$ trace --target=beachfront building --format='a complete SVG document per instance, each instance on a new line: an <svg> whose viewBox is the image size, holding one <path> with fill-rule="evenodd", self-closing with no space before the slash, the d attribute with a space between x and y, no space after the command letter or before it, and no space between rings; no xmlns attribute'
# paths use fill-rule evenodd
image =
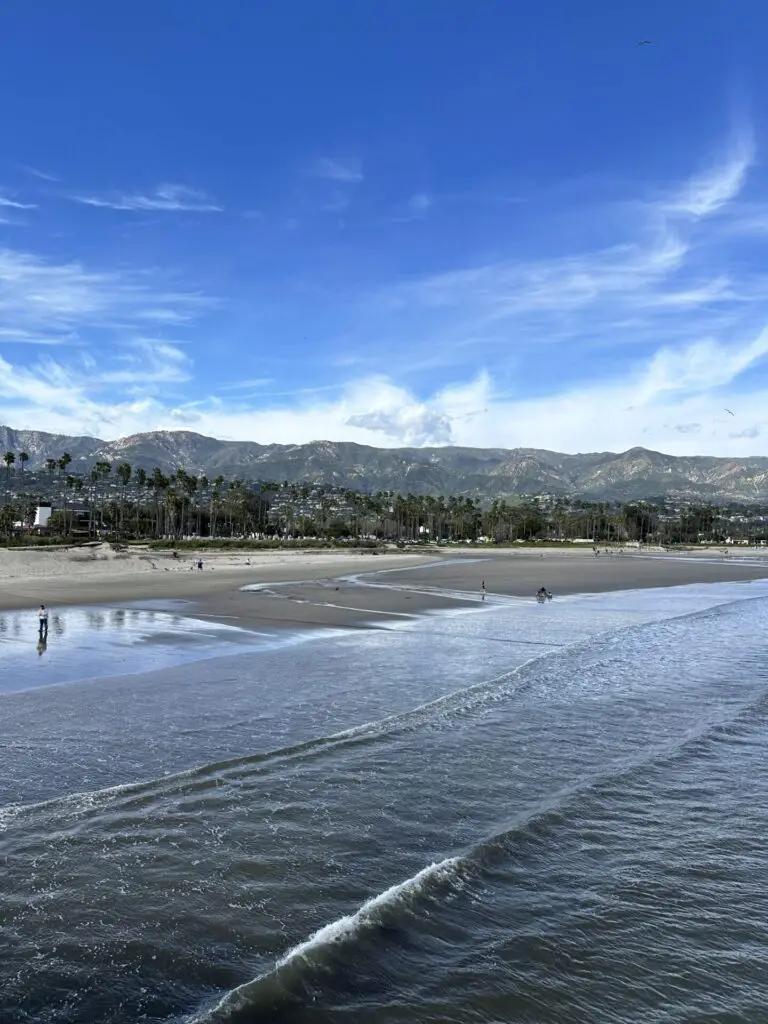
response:
<svg viewBox="0 0 768 1024"><path fill-rule="evenodd" d="M52 513L52 505L49 503L40 503L37 507L33 524L33 529L47 529Z"/></svg>

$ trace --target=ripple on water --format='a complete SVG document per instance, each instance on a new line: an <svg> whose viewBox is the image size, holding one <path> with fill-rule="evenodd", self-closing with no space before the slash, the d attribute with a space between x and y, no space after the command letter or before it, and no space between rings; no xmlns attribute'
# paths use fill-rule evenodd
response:
<svg viewBox="0 0 768 1024"><path fill-rule="evenodd" d="M659 604L620 596L546 608L547 620L529 609L452 620L453 639L443 636L439 620L386 637L339 639L281 654L267 654L239 675L228 658L226 691L196 682L215 666L195 664L187 698L221 692L240 717L255 697L270 708L270 731L292 740L130 783L3 808L0 818L2 940L11 954L0 965L2 1008L15 1021L229 1020L402 1022L461 1020L610 1021L757 1020L767 1002L768 902L762 847L768 815L764 772L768 676L765 655L766 602L759 600L706 610L703 593L663 598L687 617L660 622ZM544 654L484 642L483 631L503 639L549 638L554 646ZM160 694L178 702L184 692L181 677ZM230 733L245 748L245 732Z"/></svg>

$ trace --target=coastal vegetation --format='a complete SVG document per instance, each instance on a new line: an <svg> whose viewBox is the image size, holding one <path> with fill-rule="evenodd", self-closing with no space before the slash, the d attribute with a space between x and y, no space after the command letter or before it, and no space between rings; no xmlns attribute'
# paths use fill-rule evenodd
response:
<svg viewBox="0 0 768 1024"><path fill-rule="evenodd" d="M721 505L660 498L643 501L611 502L543 494L488 501L457 495L436 496L381 490L369 493L328 486L262 480L258 482L190 475L182 466L174 472L135 470L128 462L97 461L86 475L70 473L71 457L66 451L57 459L48 459L43 470L33 475L26 471L27 453L5 453L6 497L0 509L0 536L7 542L27 540L36 531L42 539L62 538L68 540L102 538L176 545L185 540L278 545L289 543L514 543L673 544L761 542L768 541L768 505L735 503ZM48 503L53 510L49 520L37 532L34 527L39 506Z"/></svg>

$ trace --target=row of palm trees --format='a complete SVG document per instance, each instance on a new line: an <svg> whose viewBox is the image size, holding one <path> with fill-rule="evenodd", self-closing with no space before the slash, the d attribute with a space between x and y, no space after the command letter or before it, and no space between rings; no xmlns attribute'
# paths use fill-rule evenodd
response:
<svg viewBox="0 0 768 1024"><path fill-rule="evenodd" d="M59 533L85 532L137 538L228 537L248 536L381 538L402 541L469 541L483 537L502 543L535 539L570 541L587 538L595 543L632 541L692 544L704 538L717 541L740 531L757 540L767 533L759 508L753 509L748 525L735 526L724 510L710 504L688 505L676 511L667 502L606 502L560 499L495 500L484 507L476 497L402 494L389 490L366 493L308 484L268 481L246 484L243 480L191 475L183 467L167 475L157 466L150 472L123 462L98 461L85 475L69 473L72 457L66 452L60 458L45 460L49 492L62 500L51 524ZM4 457L7 485L18 456L8 451ZM19 451L18 462L22 475L30 456ZM19 520L30 513L19 509Z"/></svg>
<svg viewBox="0 0 768 1024"><path fill-rule="evenodd" d="M30 458L29 454L25 451L20 451L18 454L12 451L5 451L3 459L6 469L6 486L10 490L11 475L11 471L17 462L19 466L23 481L24 469ZM59 459L48 458L45 462L45 467L48 472L50 481L52 481L54 472L57 470L64 472L72 461L71 455L65 452Z"/></svg>

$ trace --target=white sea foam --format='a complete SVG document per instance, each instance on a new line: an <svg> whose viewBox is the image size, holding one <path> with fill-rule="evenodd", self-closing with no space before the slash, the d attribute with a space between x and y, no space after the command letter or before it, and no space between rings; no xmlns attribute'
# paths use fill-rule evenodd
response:
<svg viewBox="0 0 768 1024"><path fill-rule="evenodd" d="M344 916L318 930L308 939L294 947L277 962L277 968L283 967L322 947L339 942L358 933L360 928L375 921L377 914L382 908L396 904L403 896L417 894L428 881L442 878L451 875L460 862L459 857L452 857L429 865L407 880L396 884L365 902L354 914Z"/></svg>
<svg viewBox="0 0 768 1024"><path fill-rule="evenodd" d="M429 865L411 877L392 886L366 901L356 912L339 918L317 930L307 939L293 947L276 962L274 971L260 975L227 993L213 1008L196 1013L187 1019L187 1024L218 1024L227 1020L234 1013L244 1009L252 1003L266 981L274 974L332 945L336 945L355 937L368 925L376 923L380 912L422 892L427 884L437 880L453 877L461 862L460 857L451 857Z"/></svg>

